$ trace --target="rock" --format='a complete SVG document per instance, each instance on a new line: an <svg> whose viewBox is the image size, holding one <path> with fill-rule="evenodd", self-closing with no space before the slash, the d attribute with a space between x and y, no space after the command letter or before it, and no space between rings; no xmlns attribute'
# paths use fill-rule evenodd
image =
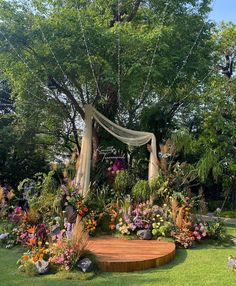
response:
<svg viewBox="0 0 236 286"><path fill-rule="evenodd" d="M4 233L0 234L0 240L6 239L9 235L9 233Z"/></svg>
<svg viewBox="0 0 236 286"><path fill-rule="evenodd" d="M150 230L139 230L138 232L137 230L137 235L139 239L146 240L150 240L152 239L152 235Z"/></svg>
<svg viewBox="0 0 236 286"><path fill-rule="evenodd" d="M157 205L153 205L152 209L155 214L157 214L162 215L163 213L163 208Z"/></svg>
<svg viewBox="0 0 236 286"><path fill-rule="evenodd" d="M60 234L61 230L59 225L53 225L51 231L51 232L53 236L58 235Z"/></svg>
<svg viewBox="0 0 236 286"><path fill-rule="evenodd" d="M92 261L88 258L86 258L82 259L80 262L79 260L78 267L84 272L92 272L93 270L93 265Z"/></svg>
<svg viewBox="0 0 236 286"><path fill-rule="evenodd" d="M236 257L230 256L228 258L228 267L233 268L231 269L235 269L236 267Z"/></svg>
<svg viewBox="0 0 236 286"><path fill-rule="evenodd" d="M77 212L71 205L67 205L69 206L66 206L65 210L65 214L64 215L68 222L71 223L75 223L76 221L77 216Z"/></svg>
<svg viewBox="0 0 236 286"><path fill-rule="evenodd" d="M48 272L49 268L49 262L44 260L38 260L35 264L35 266L37 270L38 273L41 274L46 274Z"/></svg>

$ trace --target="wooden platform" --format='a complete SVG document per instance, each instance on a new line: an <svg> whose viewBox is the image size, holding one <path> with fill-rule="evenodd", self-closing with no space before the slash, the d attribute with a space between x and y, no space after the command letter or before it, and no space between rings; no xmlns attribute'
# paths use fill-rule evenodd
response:
<svg viewBox="0 0 236 286"><path fill-rule="evenodd" d="M146 269L153 268L166 264L173 260L175 256L175 244L171 242L158 241L154 240L128 240L116 238L109 236L105 236L97 238L91 238L88 244L87 249L91 251L96 255L102 271L107 272L126 272L137 271Z"/></svg>

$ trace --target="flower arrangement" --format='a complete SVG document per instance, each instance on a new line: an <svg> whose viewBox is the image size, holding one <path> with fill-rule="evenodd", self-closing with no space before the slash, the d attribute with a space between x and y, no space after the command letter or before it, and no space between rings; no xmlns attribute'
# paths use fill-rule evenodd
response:
<svg viewBox="0 0 236 286"><path fill-rule="evenodd" d="M189 248L189 247L193 246L193 244L195 240L195 236L194 236L192 231L190 231L188 227L185 227L181 229L181 231L175 233L174 236L175 240L177 243L185 248Z"/></svg>
<svg viewBox="0 0 236 286"><path fill-rule="evenodd" d="M25 224L23 224L18 227L20 228L15 228L15 229L17 236L17 242L21 244L26 245L32 246L40 241L44 243L47 241L48 237L48 231L46 228L45 224L38 224L35 226L30 226L30 227Z"/></svg>
<svg viewBox="0 0 236 286"><path fill-rule="evenodd" d="M120 217L116 229L122 234L135 234L139 230L151 230L153 235L157 237L159 236L166 235L170 232L170 230L173 225L169 220L168 211L160 207L156 206L152 206L148 200L147 202L136 204L138 205L130 205L127 211L121 209L119 213Z"/></svg>
<svg viewBox="0 0 236 286"><path fill-rule="evenodd" d="M68 271L75 267L77 262L79 259L81 252L81 248L79 243L73 243L72 240L65 239L61 239L51 245L49 249L50 255L49 262L53 264L54 264L60 268L65 270Z"/></svg>
<svg viewBox="0 0 236 286"><path fill-rule="evenodd" d="M30 238L28 244L30 247L30 249L22 255L22 257L18 260L17 264L19 265L18 269L23 272L25 272L28 274L33 275L45 273L48 269L49 261L49 255L48 244L47 242L44 246L42 242L42 241L35 242L37 241L35 240L31 238L31 240Z"/></svg>
<svg viewBox="0 0 236 286"><path fill-rule="evenodd" d="M121 171L119 170L124 170L125 168L123 161L120 159L115 159L113 163L113 161L110 162L110 168L109 166L108 171L112 173L112 174L116 174L114 173Z"/></svg>
<svg viewBox="0 0 236 286"><path fill-rule="evenodd" d="M77 232L74 237L72 232L69 238L67 235L65 230L60 232L61 236L60 236L50 243L44 240L45 236L44 235L45 225L39 225L31 227L27 230L27 237L24 238L27 246L29 247L29 250L18 260L19 270L27 273L31 275L46 273L50 265L54 265L60 269L68 271L74 268L84 250L87 243L87 234L84 230L82 222L80 218L76 223Z"/></svg>
<svg viewBox="0 0 236 286"><path fill-rule="evenodd" d="M87 244L88 239L88 235L87 231L85 231L81 217L77 217L76 223L75 224L73 233L72 233L70 238L64 237L61 238L56 240L55 242L51 244L49 248L50 256L49 262L55 265L64 270L68 271L74 268L76 265L80 257L83 253Z"/></svg>
<svg viewBox="0 0 236 286"><path fill-rule="evenodd" d="M194 223L194 219L191 215L191 209L193 206L189 197L185 197L182 203L180 205L176 199L172 199L172 214L173 220L175 224L175 231L173 235L177 243L184 247L185 248L192 247L195 241L199 241L203 238L207 236L207 229L206 224L204 224L200 222Z"/></svg>
<svg viewBox="0 0 236 286"><path fill-rule="evenodd" d="M152 235L156 237L157 237L164 236L162 237L170 236L173 227L173 223L170 221L166 220L163 214L156 214L153 219L154 222L152 224Z"/></svg>
<svg viewBox="0 0 236 286"><path fill-rule="evenodd" d="M203 223L197 223L195 224L194 225L193 229L193 233L194 237L198 240L202 240L201 239L207 236L207 230Z"/></svg>
<svg viewBox="0 0 236 286"><path fill-rule="evenodd" d="M21 223L25 216L25 214L21 207L16 207L13 211L9 216L9 220L14 223L16 224Z"/></svg>
<svg viewBox="0 0 236 286"><path fill-rule="evenodd" d="M87 216L84 222L85 228L88 232L89 234L93 234L94 233L96 229L97 223L95 219L95 217L93 212L90 212Z"/></svg>

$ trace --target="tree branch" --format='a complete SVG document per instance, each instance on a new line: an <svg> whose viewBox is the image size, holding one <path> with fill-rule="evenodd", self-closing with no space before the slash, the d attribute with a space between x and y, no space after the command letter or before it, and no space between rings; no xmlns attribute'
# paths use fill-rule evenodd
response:
<svg viewBox="0 0 236 286"><path fill-rule="evenodd" d="M110 23L109 27L113 27L116 22L123 22L125 18L122 17L126 14L126 12L125 10L121 12L120 11L119 15L117 9L114 9L113 15L113 19L110 22ZM133 8L130 14L126 17L126 21L129 22L131 22L136 15L139 8L142 0L135 0L133 4Z"/></svg>
<svg viewBox="0 0 236 286"><path fill-rule="evenodd" d="M54 85L55 85L57 89L65 94L71 102L72 104L75 108L75 109L80 115L83 119L85 118L85 114L83 110L80 106L71 92L63 86L60 85L54 78L50 77L50 79Z"/></svg>

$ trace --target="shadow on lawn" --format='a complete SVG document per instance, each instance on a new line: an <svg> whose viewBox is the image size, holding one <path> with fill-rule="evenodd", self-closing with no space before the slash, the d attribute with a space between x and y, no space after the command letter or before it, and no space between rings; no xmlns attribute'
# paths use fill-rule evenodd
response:
<svg viewBox="0 0 236 286"><path fill-rule="evenodd" d="M158 273L164 271L171 269L180 264L184 263L185 260L187 256L187 251L184 249L177 249L176 252L176 256L174 260L166 265L156 268L145 270L140 272L118 273L102 273L101 275L105 280L101 285L106 285L106 282L111 281L112 278L113 283L108 285L126 285L125 281L129 280L129 286L136 286L143 285L148 282L148 284L152 285L156 285L157 282L160 285L167 285L168 277L164 278L159 276ZM100 285L101 284L97 283L96 284L96 285ZM124 283L121 282L124 281ZM152 274L151 276L149 275Z"/></svg>

